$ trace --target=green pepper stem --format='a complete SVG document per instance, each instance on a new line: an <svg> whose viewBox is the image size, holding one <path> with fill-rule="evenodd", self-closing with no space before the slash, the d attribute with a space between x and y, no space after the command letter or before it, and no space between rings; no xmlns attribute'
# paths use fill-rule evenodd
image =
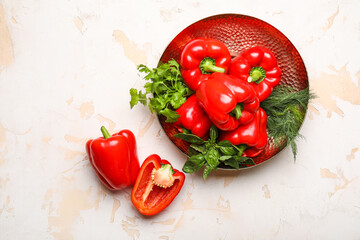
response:
<svg viewBox="0 0 360 240"><path fill-rule="evenodd" d="M203 74L210 74L212 72L218 72L225 73L225 69L220 67L217 67L215 64L215 60L211 58L207 57L206 56L201 62L199 66Z"/></svg>
<svg viewBox="0 0 360 240"><path fill-rule="evenodd" d="M251 70L249 75L250 75L248 79L248 82L253 82L260 83L266 76L265 70L261 67L253 67Z"/></svg>
<svg viewBox="0 0 360 240"><path fill-rule="evenodd" d="M240 103L238 103L234 109L233 108L232 112L235 116L237 120L241 117L242 113L242 111L243 105Z"/></svg>
<svg viewBox="0 0 360 240"><path fill-rule="evenodd" d="M111 136L108 131L103 125L101 128L101 131L104 137L104 139L107 139L111 137Z"/></svg>
<svg viewBox="0 0 360 240"><path fill-rule="evenodd" d="M255 70L251 75L253 81L255 81L259 80L261 76L262 76L261 71L257 70Z"/></svg>

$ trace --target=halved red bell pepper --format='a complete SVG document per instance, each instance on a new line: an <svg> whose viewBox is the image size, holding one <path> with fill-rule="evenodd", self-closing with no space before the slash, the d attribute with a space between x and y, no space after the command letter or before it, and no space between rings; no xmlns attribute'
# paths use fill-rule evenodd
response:
<svg viewBox="0 0 360 240"><path fill-rule="evenodd" d="M200 83L207 80L211 73L218 72L227 73L229 66L231 62L231 56L226 46L221 42L217 40L213 39L208 39L198 38L189 42L184 48L181 54L180 60L181 70L182 75L185 82L192 90L197 90Z"/></svg>
<svg viewBox="0 0 360 240"><path fill-rule="evenodd" d="M158 155L154 154L147 157L142 165L136 181L131 194L131 199L133 204L142 215L154 215L160 212L168 206L174 199L180 191L184 183L185 177L184 173L172 168L171 164L167 160L161 159Z"/></svg>
<svg viewBox="0 0 360 240"><path fill-rule="evenodd" d="M201 138L207 136L212 125L212 123L207 115L204 111L200 106L195 94L193 94L187 99L185 103L176 110L180 116L174 124L178 128L180 132L182 132L181 127L183 127L192 132L192 134L196 135Z"/></svg>
<svg viewBox="0 0 360 240"><path fill-rule="evenodd" d="M201 83L196 93L196 97L198 98L200 105L208 115L210 119L219 130L230 131L234 130L241 124L247 124L253 119L254 115L259 107L259 103L258 98L253 88L249 84L238 79L236 77L221 73L213 73L206 82Z"/></svg>
<svg viewBox="0 0 360 240"><path fill-rule="evenodd" d="M264 101L271 93L274 87L278 85L280 81L281 75L281 71L277 64L277 61L273 53L268 49L262 47L256 46L245 51L238 56L232 60L229 70L229 74L235 76L244 81L248 82L253 86L257 93L259 98L260 102Z"/></svg>
<svg viewBox="0 0 360 240"><path fill-rule="evenodd" d="M267 123L267 116L265 112L262 108L259 108L254 117L249 123L245 125L241 125L236 129L232 131L221 131L219 139L221 141L226 140L230 141L234 145L245 144L250 147L244 151L243 156L254 157L258 155L262 152L265 147L267 143L267 133L266 129Z"/></svg>
<svg viewBox="0 0 360 240"><path fill-rule="evenodd" d="M103 125L101 129L104 137L100 137L96 139L87 141L86 146L86 150L90 162L97 176L104 185L111 190L120 190L126 187L133 185L135 181L140 168L137 154L136 141L134 134L129 130L123 130L111 136Z"/></svg>

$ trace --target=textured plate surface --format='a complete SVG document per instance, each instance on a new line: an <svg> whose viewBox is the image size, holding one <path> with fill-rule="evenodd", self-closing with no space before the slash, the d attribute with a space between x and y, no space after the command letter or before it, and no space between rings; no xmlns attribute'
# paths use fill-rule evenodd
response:
<svg viewBox="0 0 360 240"><path fill-rule="evenodd" d="M240 54L243 50L256 46L261 46L270 49L274 54L277 60L282 73L280 85L288 86L294 88L297 92L308 87L308 78L306 68L300 55L294 46L284 34L269 24L256 18L248 16L236 14L223 14L206 18L196 22L186 28L177 35L169 44L162 55L159 64L174 59L179 62L181 51L188 42L196 38L211 38L216 39L224 43L228 48L232 56L235 57ZM264 151L258 156L253 159L257 165L269 159L286 147L286 141L277 141L276 147L273 139L269 138L268 143ZM179 131L171 124L167 123L160 116L159 120L167 135L176 146L186 154L189 144L177 138L172 137Z"/></svg>

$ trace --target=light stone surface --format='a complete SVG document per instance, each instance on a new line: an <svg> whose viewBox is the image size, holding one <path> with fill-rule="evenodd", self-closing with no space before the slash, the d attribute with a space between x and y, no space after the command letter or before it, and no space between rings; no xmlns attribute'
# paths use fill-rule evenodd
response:
<svg viewBox="0 0 360 240"><path fill-rule="evenodd" d="M252 0L192 1L139 0L135 1L95 0L0 0L0 239L186 239L228 240L237 239L360 239L360 67L360 0L256 1ZM137 138L140 163L153 152L170 161L180 170L186 158L167 138L155 116L146 107L138 106L131 110L129 104L131 87L141 88L144 84L135 67L141 63L154 67L168 43L186 26L205 17L221 13L236 13L254 16L272 24L286 35L300 52L307 68L311 89L319 96L310 105L300 133L306 137L298 142L298 157L295 163L289 148L261 166L238 172L217 172L204 181L200 173L188 175L182 191L168 208L154 217L142 217L130 203L130 189L113 193L105 189L96 178L85 153L85 141L100 136L99 127L104 124L112 133L126 128L132 130Z"/></svg>

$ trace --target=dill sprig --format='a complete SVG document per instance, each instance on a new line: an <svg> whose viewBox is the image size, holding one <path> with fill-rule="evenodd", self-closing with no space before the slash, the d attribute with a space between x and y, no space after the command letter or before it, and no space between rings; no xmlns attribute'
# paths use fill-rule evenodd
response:
<svg viewBox="0 0 360 240"><path fill-rule="evenodd" d="M267 123L268 136L273 137L275 145L285 140L287 145L290 145L295 159L296 159L297 151L296 139L303 136L299 133L299 129L304 119L309 100L315 98L314 94L310 92L308 87L303 90L296 92L292 87L278 86L273 91L271 95L266 100L261 103L261 107L264 109L268 116Z"/></svg>

